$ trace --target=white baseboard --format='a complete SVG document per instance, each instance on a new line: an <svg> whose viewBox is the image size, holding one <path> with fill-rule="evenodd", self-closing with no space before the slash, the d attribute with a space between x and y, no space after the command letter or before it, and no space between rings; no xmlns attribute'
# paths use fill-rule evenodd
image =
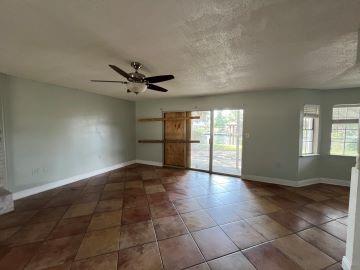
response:
<svg viewBox="0 0 360 270"><path fill-rule="evenodd" d="M52 182L42 185L13 193L13 199L16 200L42 192L62 186L75 182L79 181L117 169L136 163L162 167L164 165L160 162L149 161L143 160L134 160L115 165L105 168L97 170L87 173ZM321 183L334 185L345 186L349 186L351 181L334 179L324 178L317 178L301 180L291 180L252 175L243 175L242 179L250 180L268 183L296 187L301 187L309 185Z"/></svg>
<svg viewBox="0 0 360 270"><path fill-rule="evenodd" d="M279 178L274 178L261 176L251 175L242 175L241 179L252 180L267 183L282 185L294 187L302 187L310 185L317 184L321 183L326 184L342 186L350 186L350 181L346 180L333 179L327 178L315 178L300 180L291 180Z"/></svg>
<svg viewBox="0 0 360 270"><path fill-rule="evenodd" d="M332 179L330 178L321 178L321 183L333 185L342 186L350 187L350 185L351 181L349 180Z"/></svg>
<svg viewBox="0 0 360 270"><path fill-rule="evenodd" d="M158 166L162 167L164 165L160 162L149 161L143 160L136 160L136 163L143 164L147 165Z"/></svg>
<svg viewBox="0 0 360 270"><path fill-rule="evenodd" d="M59 180L42 185L35 187L27 189L13 193L13 199L16 200L29 196L43 192L52 189L69 184L75 182L79 181L98 175L114 170L130 165L136 163L136 162L137 161L133 160L131 161L125 162L101 169L78 175L71 177L65 179Z"/></svg>
<svg viewBox="0 0 360 270"><path fill-rule="evenodd" d="M273 184L277 184L281 185L297 187L297 181L289 180L278 178L274 178L262 176L252 175L242 175L241 178L245 180L256 181Z"/></svg>

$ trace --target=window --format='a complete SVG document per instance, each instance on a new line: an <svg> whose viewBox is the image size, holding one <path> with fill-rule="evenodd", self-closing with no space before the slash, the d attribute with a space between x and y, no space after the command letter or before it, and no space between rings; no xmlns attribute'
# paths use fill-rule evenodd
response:
<svg viewBox="0 0 360 270"><path fill-rule="evenodd" d="M304 108L302 126L302 152L301 150L302 155L312 155L317 154L318 144L319 122L319 118L320 106L318 105L305 105Z"/></svg>
<svg viewBox="0 0 360 270"><path fill-rule="evenodd" d="M338 105L333 108L332 121L331 144L330 155L357 156L357 149L359 129L360 105Z"/></svg>

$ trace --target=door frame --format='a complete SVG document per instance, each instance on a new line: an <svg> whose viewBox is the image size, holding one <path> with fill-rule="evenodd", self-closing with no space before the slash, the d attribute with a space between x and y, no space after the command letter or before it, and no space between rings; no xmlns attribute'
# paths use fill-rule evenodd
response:
<svg viewBox="0 0 360 270"><path fill-rule="evenodd" d="M210 154L211 158L211 169L210 173L215 174L229 176L237 177L241 178L242 176L243 152L244 146L243 140L244 136L244 129L243 127L241 133L242 137L241 152L241 161L240 165L241 169L240 175L232 174L228 173L224 173L215 171L214 172L212 168L213 166L213 150ZM243 113L243 126L244 128L244 112L245 112L244 108L215 108L217 109L212 109L211 112L212 117L211 118L211 127L212 125L211 134L211 145L213 148L214 125L214 111L228 110L239 111L241 110Z"/></svg>
<svg viewBox="0 0 360 270"><path fill-rule="evenodd" d="M2 165L0 162L0 166L4 166L4 177L2 181L0 181L0 188L5 187L7 184L7 161L6 146L5 135L6 137L5 128L5 114L4 109L3 98L4 97L0 96L0 135L1 139L0 142L4 157L4 161Z"/></svg>
<svg viewBox="0 0 360 270"><path fill-rule="evenodd" d="M243 158L241 158L241 173L240 175L231 174L218 172L213 171L213 150L214 128L214 111L219 110L234 110L238 111L242 110L243 113L243 128L245 122L244 119L245 109L243 108L213 108L211 109L207 109L187 110L187 112L207 111L210 112L210 133L209 146L210 144L209 151L209 169L207 170L191 168L192 167L187 167L186 169L203 172L207 172L207 173L220 175L236 177L241 178L242 176L242 170ZM243 157L244 146L243 139L242 140L242 142L241 157ZM245 138L244 137L244 128L243 129L242 127L242 138Z"/></svg>

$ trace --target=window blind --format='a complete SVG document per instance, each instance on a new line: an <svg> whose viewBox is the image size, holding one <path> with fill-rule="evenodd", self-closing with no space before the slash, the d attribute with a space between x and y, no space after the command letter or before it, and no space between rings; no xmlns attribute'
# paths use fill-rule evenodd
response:
<svg viewBox="0 0 360 270"><path fill-rule="evenodd" d="M306 104L304 107L304 117L307 117L318 118L320 113L320 107L321 106L317 105Z"/></svg>

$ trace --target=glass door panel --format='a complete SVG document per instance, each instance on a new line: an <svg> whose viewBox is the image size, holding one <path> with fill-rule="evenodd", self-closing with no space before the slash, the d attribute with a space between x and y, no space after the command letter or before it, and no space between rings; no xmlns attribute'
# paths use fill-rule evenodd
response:
<svg viewBox="0 0 360 270"><path fill-rule="evenodd" d="M241 175L242 145L243 123L243 110L214 110L213 139L212 171L220 173L236 175Z"/></svg>
<svg viewBox="0 0 360 270"><path fill-rule="evenodd" d="M190 143L190 154L191 158L189 167L193 169L204 170L209 171L210 159L210 142L209 144L211 130L210 126L211 120L211 111L193 111L190 116L200 116L200 119L195 119L191 120L191 140L199 140L201 143Z"/></svg>

